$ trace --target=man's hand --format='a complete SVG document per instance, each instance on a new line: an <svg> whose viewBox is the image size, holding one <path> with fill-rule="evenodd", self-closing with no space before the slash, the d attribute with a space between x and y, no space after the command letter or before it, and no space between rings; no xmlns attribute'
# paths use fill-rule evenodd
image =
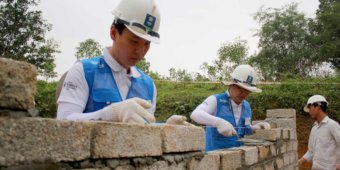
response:
<svg viewBox="0 0 340 170"><path fill-rule="evenodd" d="M267 122L260 122L252 126L253 131L254 130L263 129L271 129L271 127L269 123Z"/></svg>
<svg viewBox="0 0 340 170"><path fill-rule="evenodd" d="M217 119L216 126L216 127L219 133L225 136L230 136L237 135L237 133L233 126L227 121L223 119L219 119L218 121Z"/></svg>
<svg viewBox="0 0 340 170"><path fill-rule="evenodd" d="M188 119L184 116L178 115L173 115L167 119L166 124L171 124L180 125L193 126L195 125L188 123L186 120Z"/></svg>
<svg viewBox="0 0 340 170"><path fill-rule="evenodd" d="M156 118L145 109L151 108L152 105L148 102L147 101L140 98L131 98L117 103L113 103L110 105L104 108L104 116L109 120L116 122L137 123L143 123L141 124L150 123L154 123Z"/></svg>

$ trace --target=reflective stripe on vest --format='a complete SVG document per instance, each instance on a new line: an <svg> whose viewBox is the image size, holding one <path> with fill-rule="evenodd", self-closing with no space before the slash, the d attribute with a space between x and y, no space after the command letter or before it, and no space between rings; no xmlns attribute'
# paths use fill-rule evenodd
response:
<svg viewBox="0 0 340 170"><path fill-rule="evenodd" d="M89 95L87 103L84 112L85 113L96 111L103 108L109 104L122 101L123 99L120 94L118 87L113 76L110 68L105 61L102 56L93 58L80 61L82 62L86 80L89 88ZM137 78L131 78L131 85L127 94L126 99L137 97L144 99L148 101L152 102L154 90L153 81L151 78L136 67L141 76Z"/></svg>
<svg viewBox="0 0 340 170"><path fill-rule="evenodd" d="M242 108L241 115L239 121L237 125L236 124L233 111L231 104L230 97L226 94L228 93L224 93L220 94L216 94L215 96L217 101L216 116L217 117L221 118L231 123L237 132L239 137L244 137L244 135L253 133L250 126L250 122L252 114L251 111L250 106L248 102L244 100L242 103ZM226 137L218 133L217 128L213 127L207 127L206 130L206 151L209 151L219 149L234 147L242 146L243 144L242 142L238 142L236 136ZM246 125L246 119L249 124Z"/></svg>

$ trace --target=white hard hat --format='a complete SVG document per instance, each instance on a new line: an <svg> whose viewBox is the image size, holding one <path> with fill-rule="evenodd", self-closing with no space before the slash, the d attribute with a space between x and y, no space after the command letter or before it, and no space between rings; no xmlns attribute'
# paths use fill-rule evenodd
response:
<svg viewBox="0 0 340 170"><path fill-rule="evenodd" d="M121 0L117 7L112 12L115 17L115 23L122 23L132 32L139 37L152 42L159 43L160 41L160 37L158 33L160 22L160 13L158 8L154 1L155 0Z"/></svg>
<svg viewBox="0 0 340 170"><path fill-rule="evenodd" d="M309 105L320 102L325 102L328 106L328 103L326 99L324 99L326 98L320 95L315 95L311 97L310 97L307 102L305 106L304 105L304 110L305 112L309 112L309 110L308 105Z"/></svg>
<svg viewBox="0 0 340 170"><path fill-rule="evenodd" d="M249 65L240 65L235 68L235 69L231 74L232 81L230 82L222 82L223 84L228 85L234 84L239 86L240 87L252 92L262 92L262 90L256 87L257 79L257 75L254 69Z"/></svg>

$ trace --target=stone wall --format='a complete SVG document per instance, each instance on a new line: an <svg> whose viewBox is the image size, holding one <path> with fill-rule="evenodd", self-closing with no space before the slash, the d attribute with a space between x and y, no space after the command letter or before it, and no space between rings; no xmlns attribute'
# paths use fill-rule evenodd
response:
<svg viewBox="0 0 340 170"><path fill-rule="evenodd" d="M265 130L258 130L255 134L245 137L246 145L241 147L219 150L204 153L205 141L204 129L200 127L165 125L158 126L115 123L99 121L85 122L63 121L51 119L28 117L33 115L29 111L34 108L35 77L28 78L24 76L14 75L26 72L26 76L36 76L35 68L23 63L0 59L0 85L5 83L6 87L1 86L0 105L0 169L24 170L29 169L109 169L127 170L140 169L144 170L163 169L215 170L226 169L297 169L297 148L295 110L291 109L283 109L267 110L267 120L275 129ZM6 65L16 64L19 71L9 74ZM28 81L21 87L12 87L18 82ZM17 93L8 89L16 90L26 88ZM17 95L8 95L13 93Z"/></svg>

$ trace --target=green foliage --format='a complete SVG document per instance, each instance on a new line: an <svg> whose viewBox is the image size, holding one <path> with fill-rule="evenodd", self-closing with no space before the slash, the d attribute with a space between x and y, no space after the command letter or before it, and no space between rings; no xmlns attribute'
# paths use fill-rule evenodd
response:
<svg viewBox="0 0 340 170"><path fill-rule="evenodd" d="M291 75L294 77L303 77L308 76L316 61L315 59L316 55L316 49L313 44L315 35L313 31L310 31L309 22L303 13L297 11L297 3L293 3L280 9L274 9L270 8L257 12L254 18L261 24L261 28L258 31L260 52L256 55L255 55L250 59L250 63L260 69L263 77L267 80L282 80L283 75Z"/></svg>
<svg viewBox="0 0 340 170"><path fill-rule="evenodd" d="M340 0L320 0L320 4L317 13L317 25L316 30L319 34L318 39L318 43L320 46L320 53L323 55L319 55L321 61L330 61L340 74L340 24L339 20L340 20Z"/></svg>
<svg viewBox="0 0 340 170"><path fill-rule="evenodd" d="M3 57L28 62L36 66L40 74L45 74L49 77L54 77L56 73L53 71L55 67L54 60L54 55L59 52L57 49L58 45L53 39L46 40L45 33L51 30L51 25L46 22L42 17L42 12L37 10L30 10L29 8L37 5L39 1L35 0L4 0L0 2L0 56Z"/></svg>
<svg viewBox="0 0 340 170"><path fill-rule="evenodd" d="M169 79L173 81L184 81L188 82L189 81L193 81L193 76L184 69L180 69L170 68L169 71L170 76Z"/></svg>
<svg viewBox="0 0 340 170"><path fill-rule="evenodd" d="M149 74L150 72L150 62L146 61L146 59L144 58L138 62L136 66L144 72L144 73ZM155 75L152 76L158 76L155 72Z"/></svg>
<svg viewBox="0 0 340 170"><path fill-rule="evenodd" d="M208 76L210 80L217 81L227 80L230 78L230 74L234 69L237 65L244 64L246 61L246 59L248 52L247 42L245 40L241 40L238 38L231 43L227 42L222 44L218 51L218 58L213 61L211 65L209 65L206 61L202 64L201 68Z"/></svg>
<svg viewBox="0 0 340 170"><path fill-rule="evenodd" d="M329 102L329 107L328 112L330 117L340 122L340 111L337 106L340 106L340 78L320 79L296 80L290 80L277 85L262 85L258 86L264 91L261 93L253 93L249 96L248 100L252 108L254 119L265 119L265 112L267 109L284 108L292 108L296 109L297 113L302 115L309 119L308 114L303 112L303 107L310 96L317 94L324 95ZM155 81L158 93L157 98L157 108L155 114L157 121L164 121L173 114L185 115L190 120L190 116L193 110L209 96L214 94L226 92L227 87L221 84L197 83L180 83L160 81ZM56 110L55 97L56 82L49 83L42 81L38 81L38 92L35 99L37 107L40 111L40 116L45 117L55 117Z"/></svg>
<svg viewBox="0 0 340 170"><path fill-rule="evenodd" d="M99 56L102 54L102 47L98 42L93 39L88 39L84 41L79 43L79 47L76 47L76 52L75 57L76 55L77 59L86 59L94 57Z"/></svg>
<svg viewBox="0 0 340 170"><path fill-rule="evenodd" d="M38 81L37 86L37 93L35 97L36 108L39 110L39 116L44 117L52 117L50 118L56 117L56 107L55 94L57 83L55 82Z"/></svg>

